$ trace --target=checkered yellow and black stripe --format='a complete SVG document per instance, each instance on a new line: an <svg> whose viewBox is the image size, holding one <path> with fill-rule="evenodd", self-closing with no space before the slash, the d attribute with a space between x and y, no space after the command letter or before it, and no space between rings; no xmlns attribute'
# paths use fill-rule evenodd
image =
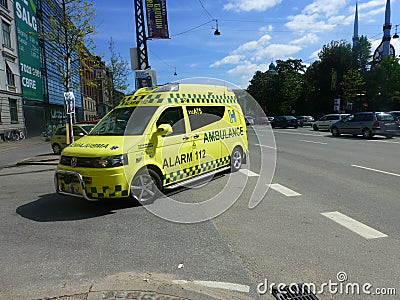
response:
<svg viewBox="0 0 400 300"><path fill-rule="evenodd" d="M128 190L123 190L121 185L115 185L113 186L106 186L98 187L94 186L88 187L86 188L87 196L90 198L99 198L126 197L130 194Z"/></svg>
<svg viewBox="0 0 400 300"><path fill-rule="evenodd" d="M211 171L230 164L230 155L225 157L208 162L202 163L198 165L193 166L174 172L164 174L163 180L163 184L166 185L172 184L191 177L204 173Z"/></svg>
<svg viewBox="0 0 400 300"><path fill-rule="evenodd" d="M211 95L192 93L193 94L175 93L170 93L169 97L167 98L168 102L168 103L185 104L213 104L224 103L224 104L231 103L229 104L237 103L237 98L233 95L219 95L209 94Z"/></svg>
<svg viewBox="0 0 400 300"><path fill-rule="evenodd" d="M90 187L86 187L86 193L89 198L108 198L117 197L115 198L123 197L127 197L129 193L129 191L127 190L123 190L121 185L117 185L113 186L108 186L96 187L94 186ZM60 183L60 187L62 192L68 192L67 185L64 183Z"/></svg>
<svg viewBox="0 0 400 300"><path fill-rule="evenodd" d="M159 93L154 94L140 95L130 95L123 98L120 103L121 106L128 105L151 104L163 104L164 101L170 104L174 103L175 104L220 104L218 103L224 104L231 103L229 104L237 103L237 98L233 95L218 95L210 94L212 95L200 94L170 93L167 97L163 97L163 95Z"/></svg>

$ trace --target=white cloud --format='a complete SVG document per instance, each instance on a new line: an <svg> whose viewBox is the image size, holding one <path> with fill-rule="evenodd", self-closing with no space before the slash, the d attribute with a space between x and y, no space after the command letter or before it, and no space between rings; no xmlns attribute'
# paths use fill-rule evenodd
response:
<svg viewBox="0 0 400 300"><path fill-rule="evenodd" d="M302 33L306 32L310 32L317 33L329 31L335 28L337 26L334 24L329 24L325 21L319 20L319 15L317 14L310 15L304 14L300 14L298 15L289 17L290 21L285 24L286 27L294 31Z"/></svg>
<svg viewBox="0 0 400 300"><path fill-rule="evenodd" d="M275 28L271 25L267 25L269 26L264 26L259 28L259 31L262 32L272 32L274 29Z"/></svg>
<svg viewBox="0 0 400 300"><path fill-rule="evenodd" d="M240 84L239 84L242 88L246 88L249 84L249 80L253 77L254 73L259 70L267 70L268 68L268 64L256 64L248 62L245 62L241 64L232 69L227 72L230 75L236 76L240 76Z"/></svg>
<svg viewBox="0 0 400 300"><path fill-rule="evenodd" d="M215 67L223 65L232 64L239 64L239 62L245 57L242 55L237 55L233 54L225 57L223 59L216 62L210 65L210 67Z"/></svg>
<svg viewBox="0 0 400 300"><path fill-rule="evenodd" d="M336 14L339 10L345 7L348 1L349 0L315 0L314 2L308 5L303 9L303 13L311 15L316 13L320 14L324 14L327 16L332 16Z"/></svg>
<svg viewBox="0 0 400 300"><path fill-rule="evenodd" d="M359 11L364 10L365 10L378 7L380 6L384 8L386 3L380 0L373 0L365 3L358 4ZM355 5L353 10L354 12L355 10Z"/></svg>
<svg viewBox="0 0 400 300"><path fill-rule="evenodd" d="M323 49L321 48L311 53L311 55L309 57L310 60L319 60L319 55L318 57L319 52Z"/></svg>
<svg viewBox="0 0 400 300"><path fill-rule="evenodd" d="M296 45L311 44L317 43L319 40L318 36L316 34L312 33L309 33L297 39L293 40L293 42L292 43Z"/></svg>
<svg viewBox="0 0 400 300"><path fill-rule="evenodd" d="M224 7L225 10L231 10L239 12L242 11L248 12L251 11L264 11L281 3L283 1L281 0L230 0Z"/></svg>
<svg viewBox="0 0 400 300"><path fill-rule="evenodd" d="M284 44L272 44L266 47L267 48L259 49L255 54L254 60L258 61L272 60L280 59L284 59L291 55L297 53L303 49L300 46Z"/></svg>

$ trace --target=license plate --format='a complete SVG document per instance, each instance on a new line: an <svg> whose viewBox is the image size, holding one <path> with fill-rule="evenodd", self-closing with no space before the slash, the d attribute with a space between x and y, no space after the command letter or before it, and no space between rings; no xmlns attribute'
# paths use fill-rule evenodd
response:
<svg viewBox="0 0 400 300"><path fill-rule="evenodd" d="M80 189L78 185L76 184L70 183L72 184L68 184L67 187L69 193L74 194L80 194Z"/></svg>

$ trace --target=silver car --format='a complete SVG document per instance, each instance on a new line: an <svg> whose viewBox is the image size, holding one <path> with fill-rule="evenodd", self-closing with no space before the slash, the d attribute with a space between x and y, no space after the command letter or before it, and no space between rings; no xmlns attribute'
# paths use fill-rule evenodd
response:
<svg viewBox="0 0 400 300"><path fill-rule="evenodd" d="M328 114L326 115L325 115L318 120L313 123L312 126L313 130L317 131L320 130L329 130L332 124L340 120L349 115L350 114Z"/></svg>
<svg viewBox="0 0 400 300"><path fill-rule="evenodd" d="M375 135L381 135L390 138L399 133L399 122L392 114L384 112L361 112L352 114L341 120L335 123L333 123L330 130L333 136L338 136L341 134L351 134L354 136L361 135L365 138L370 138Z"/></svg>

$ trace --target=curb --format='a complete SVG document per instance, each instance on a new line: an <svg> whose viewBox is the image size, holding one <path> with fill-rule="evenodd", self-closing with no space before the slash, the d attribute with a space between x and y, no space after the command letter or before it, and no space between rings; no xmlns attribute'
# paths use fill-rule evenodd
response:
<svg viewBox="0 0 400 300"><path fill-rule="evenodd" d="M174 276L166 274L134 273L120 273L108 277L90 286L88 293L82 290L76 289L76 293L71 292L71 295L55 296L53 294L66 294L60 289L48 293L54 296L40 298L34 298L30 297L30 299L45 300L91 300L132 299L161 300L224 300L228 299L233 300L249 300L254 299L245 294L223 289L211 288L196 284L195 281L187 281L183 284L179 284Z"/></svg>
<svg viewBox="0 0 400 300"><path fill-rule="evenodd" d="M28 158L25 159L16 163L18 165L58 165L59 160L59 156L57 155L47 155L49 156L45 156L41 157L39 156Z"/></svg>

